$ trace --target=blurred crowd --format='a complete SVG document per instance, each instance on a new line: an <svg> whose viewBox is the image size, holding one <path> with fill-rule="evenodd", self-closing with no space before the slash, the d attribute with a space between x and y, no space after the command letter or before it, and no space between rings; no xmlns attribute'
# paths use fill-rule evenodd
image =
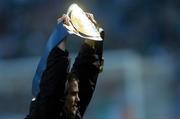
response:
<svg viewBox="0 0 180 119"><path fill-rule="evenodd" d="M175 55L179 54L180 34L180 18L179 14L180 8L180 2L176 0L112 0L111 2L107 0L102 1L98 0L71 1L59 0L50 0L52 1L44 0L1 0L0 3L0 58L10 58L26 56L36 56L40 55L49 36L56 22L56 20L62 13L66 13L68 6L71 3L75 2L80 4L85 11L92 12L97 20L104 28L106 32L106 40L105 49L118 49L129 48L135 50L144 55L148 55L160 53L171 53Z"/></svg>

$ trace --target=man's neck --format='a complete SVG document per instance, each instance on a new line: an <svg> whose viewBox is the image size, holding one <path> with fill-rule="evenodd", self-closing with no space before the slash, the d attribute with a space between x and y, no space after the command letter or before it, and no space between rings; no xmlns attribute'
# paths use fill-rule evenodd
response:
<svg viewBox="0 0 180 119"><path fill-rule="evenodd" d="M63 111L63 117L66 117L65 118L66 119L75 119L76 115L72 114L73 113L68 112L66 108L64 108ZM63 119L64 119L64 118L63 118Z"/></svg>

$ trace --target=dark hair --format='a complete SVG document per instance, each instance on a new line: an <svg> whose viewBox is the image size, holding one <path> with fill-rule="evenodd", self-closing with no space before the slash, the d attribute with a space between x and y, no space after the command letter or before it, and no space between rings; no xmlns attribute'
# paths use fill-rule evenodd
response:
<svg viewBox="0 0 180 119"><path fill-rule="evenodd" d="M67 94L69 86L69 83L72 81L77 81L79 84L79 80L76 74L71 72L67 75L67 80L65 84L65 94Z"/></svg>
<svg viewBox="0 0 180 119"><path fill-rule="evenodd" d="M68 82L70 82L72 80L77 80L79 83L79 80L76 74L71 72L70 72L67 77Z"/></svg>

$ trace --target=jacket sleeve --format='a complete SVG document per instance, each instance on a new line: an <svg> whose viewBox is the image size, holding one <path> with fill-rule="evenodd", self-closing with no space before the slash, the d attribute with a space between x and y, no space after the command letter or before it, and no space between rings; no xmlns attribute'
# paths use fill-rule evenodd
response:
<svg viewBox="0 0 180 119"><path fill-rule="evenodd" d="M79 79L80 85L79 83L79 88L80 106L80 112L82 116L83 116L86 109L92 97L93 93L95 89L96 84L99 72L100 72L100 62L102 58L102 54L101 54L101 57L98 53L99 50L101 50L101 53L102 53L102 47L101 49L94 49L89 46L90 45L84 44L83 44L78 55L75 60L75 62L73 65L72 71L71 72L75 73ZM103 42L97 42L96 44L102 45Z"/></svg>
<svg viewBox="0 0 180 119"><path fill-rule="evenodd" d="M55 48L58 44L64 40L68 34L68 32L66 28L64 27L62 22L61 22L57 24L54 29L52 33L51 34L50 38L49 38L44 51L43 55L42 55L40 60L35 74L33 79L32 86L32 93L35 98L38 93L39 91L39 85L41 78L42 80L42 75L46 67L47 61L47 57L48 59L49 54L53 48Z"/></svg>
<svg viewBox="0 0 180 119"><path fill-rule="evenodd" d="M64 102L64 96L65 84L68 72L69 64L68 56L68 52L65 52L61 50L58 48L54 48L50 53L48 57L47 64L45 71L43 73L42 78L40 84L40 91L37 95L34 106L31 112L32 119L48 119L52 118L53 119L57 119L59 116L59 114L62 109Z"/></svg>

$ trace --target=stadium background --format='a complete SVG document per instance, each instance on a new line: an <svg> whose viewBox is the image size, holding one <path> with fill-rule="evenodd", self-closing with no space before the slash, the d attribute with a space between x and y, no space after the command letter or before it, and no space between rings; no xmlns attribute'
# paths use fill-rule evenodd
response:
<svg viewBox="0 0 180 119"><path fill-rule="evenodd" d="M98 22L103 26L106 32L105 51L105 63L104 72L100 75L96 90L84 119L180 119L180 30L180 2L177 0L110 0L78 0L74 1L60 0L1 0L0 3L0 119L18 119L22 118L27 114L31 97L31 84L36 68L38 62L44 48L47 40L52 30L56 23L56 19L66 12L69 5L74 2L78 3L85 11L93 13ZM70 36L68 42L68 48L74 57L82 40L74 36Z"/></svg>

